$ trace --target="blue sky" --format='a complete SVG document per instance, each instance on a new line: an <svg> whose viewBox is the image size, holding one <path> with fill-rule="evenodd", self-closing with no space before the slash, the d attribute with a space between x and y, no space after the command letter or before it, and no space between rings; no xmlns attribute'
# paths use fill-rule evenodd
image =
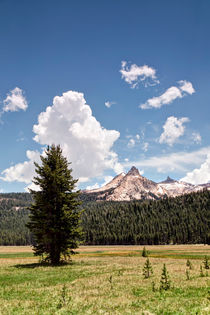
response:
<svg viewBox="0 0 210 315"><path fill-rule="evenodd" d="M0 86L1 116L0 133L1 149L0 170L1 174L0 187L2 192L17 191L25 191L26 187L30 187L34 172L33 162L38 160L47 144L60 143L64 153L72 164L74 177L80 178L79 188L98 187L121 171L126 171L133 165L139 168L143 175L155 181L162 181L167 175L196 184L210 181L210 145L209 141L210 125L210 97L209 93L210 81L210 42L209 38L210 24L210 2L201 0L179 1L90 1L38 1L22 1L1 0L0 5Z"/></svg>

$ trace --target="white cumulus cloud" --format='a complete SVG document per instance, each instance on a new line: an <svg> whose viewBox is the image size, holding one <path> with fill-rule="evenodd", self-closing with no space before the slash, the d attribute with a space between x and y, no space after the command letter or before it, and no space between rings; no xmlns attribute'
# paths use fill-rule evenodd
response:
<svg viewBox="0 0 210 315"><path fill-rule="evenodd" d="M210 182L210 152L207 156L206 160L202 163L200 167L195 169L192 171L187 173L186 176L181 179L183 181L191 183L196 185Z"/></svg>
<svg viewBox="0 0 210 315"><path fill-rule="evenodd" d="M169 116L171 117L168 117L163 127L164 130L159 139L159 143L166 143L171 146L176 142L176 140L184 134L185 128L184 123L189 122L189 119L186 117L178 118L173 116Z"/></svg>
<svg viewBox="0 0 210 315"><path fill-rule="evenodd" d="M143 83L144 82L146 87L147 84L151 85L158 84L159 82L157 79L156 75L156 71L154 68L150 67L147 65L139 66L135 64L131 64L130 67L128 66L126 61L122 61L121 65L121 69L120 72L122 76L121 76L125 81L126 82L131 85L132 88L136 88L139 82L139 81ZM150 84L148 80L148 78L150 80Z"/></svg>
<svg viewBox="0 0 210 315"><path fill-rule="evenodd" d="M106 169L113 169L117 174L123 171L122 167L118 160L118 156L112 149L113 143L119 138L120 134L117 130L108 130L102 127L100 123L92 114L91 107L87 105L83 94L75 91L69 91L60 96L54 97L52 106L48 106L44 112L40 113L38 120L38 124L34 125L33 130L35 134L34 140L42 145L60 144L64 154L68 160L72 162L73 174L74 178L80 178L80 182L84 182L94 177L101 176ZM29 183L34 175L34 169L33 162L38 157L32 156L32 151L27 151L27 156L29 160L11 167L3 171L3 179L9 181L15 180Z"/></svg>
<svg viewBox="0 0 210 315"><path fill-rule="evenodd" d="M26 110L28 106L27 100L23 94L23 91L19 88L17 87L15 88L9 92L6 98L3 102L4 106L3 107L3 112L7 112L9 111L13 112L21 110Z"/></svg>
<svg viewBox="0 0 210 315"><path fill-rule="evenodd" d="M141 109L160 108L164 105L166 105L172 103L175 99L179 98L183 98L185 95L190 94L190 95L194 93L195 91L192 85L192 83L184 80L182 80L177 83L179 83L179 87L173 86L169 88L161 95L160 96L151 98L146 101L146 103L142 104L139 106Z"/></svg>
<svg viewBox="0 0 210 315"><path fill-rule="evenodd" d="M27 150L26 153L28 160L22 163L19 163L15 165L8 168L2 172L3 177L2 175L0 178L5 181L11 182L15 181L22 182L29 184L34 176L35 175L35 171L34 162L40 162L40 153L37 151L33 151Z"/></svg>

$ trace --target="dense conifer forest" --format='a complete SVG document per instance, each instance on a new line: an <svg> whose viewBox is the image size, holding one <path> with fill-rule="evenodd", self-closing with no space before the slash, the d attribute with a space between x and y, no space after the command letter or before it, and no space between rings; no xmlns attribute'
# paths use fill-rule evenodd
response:
<svg viewBox="0 0 210 315"><path fill-rule="evenodd" d="M154 201L110 202L89 203L87 206L82 218L82 223L85 234L85 240L87 244L107 244L164 244L199 243L209 243L210 239L210 191L188 194L174 198L170 198Z"/></svg>
<svg viewBox="0 0 210 315"><path fill-rule="evenodd" d="M27 208L30 204L32 200L30 193L8 193L6 194L0 194L0 245L27 245L32 243L32 237L30 232L25 226L26 222L28 221L28 217L29 213Z"/></svg>
<svg viewBox="0 0 210 315"><path fill-rule="evenodd" d="M126 244L163 244L210 243L210 191L206 191L188 194L174 198L167 198L162 200L150 201L112 202L85 202L82 206L84 210L81 220L84 233L84 244L93 245ZM0 194L0 245L26 245L32 243L32 237L25 225L28 220L29 211L26 209L32 200L30 194L24 193L12 194Z"/></svg>

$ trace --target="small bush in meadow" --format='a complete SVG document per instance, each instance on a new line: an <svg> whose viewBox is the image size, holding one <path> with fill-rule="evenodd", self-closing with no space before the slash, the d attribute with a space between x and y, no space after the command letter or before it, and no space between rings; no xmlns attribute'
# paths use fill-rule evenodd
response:
<svg viewBox="0 0 210 315"><path fill-rule="evenodd" d="M144 278L149 278L153 273L152 265L151 264L149 260L149 259L148 257L143 268L143 274Z"/></svg>
<svg viewBox="0 0 210 315"><path fill-rule="evenodd" d="M145 245L142 252L142 257L148 257L148 252L145 247Z"/></svg>
<svg viewBox="0 0 210 315"><path fill-rule="evenodd" d="M160 291L165 290L169 290L171 287L171 283L167 269L165 263L163 266L160 282Z"/></svg>

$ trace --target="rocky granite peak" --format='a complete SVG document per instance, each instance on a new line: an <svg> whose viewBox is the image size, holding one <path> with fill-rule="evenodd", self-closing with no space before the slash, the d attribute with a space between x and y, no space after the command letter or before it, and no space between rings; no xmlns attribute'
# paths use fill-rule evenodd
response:
<svg viewBox="0 0 210 315"><path fill-rule="evenodd" d="M159 183L156 183L139 174L139 170L133 165L126 175L124 172L116 176L108 183L102 187L92 190L87 190L83 192L85 198L89 201L93 200L120 201L140 200L149 199L158 199L167 197L172 197L205 189L210 189L210 184L200 185L194 185L176 180L173 179L168 176L166 180Z"/></svg>
<svg viewBox="0 0 210 315"><path fill-rule="evenodd" d="M129 171L128 170L127 176L131 175L134 176L140 176L139 170L134 166L133 165Z"/></svg>

